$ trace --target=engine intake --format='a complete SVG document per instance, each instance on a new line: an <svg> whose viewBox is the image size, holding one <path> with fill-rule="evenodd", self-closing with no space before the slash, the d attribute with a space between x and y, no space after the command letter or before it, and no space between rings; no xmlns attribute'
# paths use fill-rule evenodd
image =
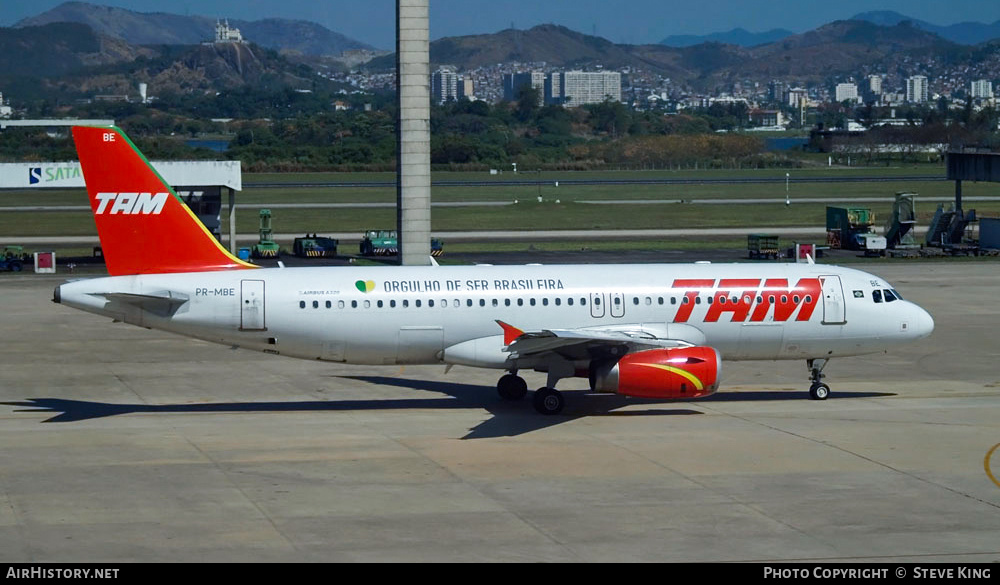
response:
<svg viewBox="0 0 1000 585"><path fill-rule="evenodd" d="M689 347L673 349L657 349L628 354L616 361L597 365L593 369L594 390L598 391L645 398L697 398L711 395L717 390L721 369L721 355L712 347Z"/></svg>

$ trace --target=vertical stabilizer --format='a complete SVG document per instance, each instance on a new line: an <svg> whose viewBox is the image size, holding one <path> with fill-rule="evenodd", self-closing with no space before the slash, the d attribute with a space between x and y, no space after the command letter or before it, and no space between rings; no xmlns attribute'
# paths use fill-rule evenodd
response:
<svg viewBox="0 0 1000 585"><path fill-rule="evenodd" d="M115 127L90 127L78 126L73 128L73 134L108 271L112 275L213 271L256 267L235 257L221 245L155 170L123 132Z"/></svg>

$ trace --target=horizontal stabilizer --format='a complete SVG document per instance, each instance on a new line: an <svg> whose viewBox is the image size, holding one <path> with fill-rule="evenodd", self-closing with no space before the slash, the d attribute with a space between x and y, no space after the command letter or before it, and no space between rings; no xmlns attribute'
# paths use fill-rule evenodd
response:
<svg viewBox="0 0 1000 585"><path fill-rule="evenodd" d="M100 293L99 295L113 302L118 302L134 306L152 314L162 317L172 317L180 307L189 301L188 295L169 291L163 291L149 294L115 293Z"/></svg>

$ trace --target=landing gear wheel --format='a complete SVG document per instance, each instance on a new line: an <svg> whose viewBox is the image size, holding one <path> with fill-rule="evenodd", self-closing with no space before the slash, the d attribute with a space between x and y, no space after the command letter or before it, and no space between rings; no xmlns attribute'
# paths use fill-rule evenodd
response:
<svg viewBox="0 0 1000 585"><path fill-rule="evenodd" d="M826 400L830 393L830 388L820 380L825 377L822 371L828 362L828 359L822 358L807 359L807 367L810 371L810 379L812 383L809 390L811 400Z"/></svg>
<svg viewBox="0 0 1000 585"><path fill-rule="evenodd" d="M560 392L552 388L542 387L535 391L533 400L535 409L541 414L550 415L558 414L564 408L564 398Z"/></svg>
<svg viewBox="0 0 1000 585"><path fill-rule="evenodd" d="M830 388L824 383L814 383L810 388L810 398L814 400L826 400L830 393Z"/></svg>
<svg viewBox="0 0 1000 585"><path fill-rule="evenodd" d="M501 377L497 384L497 389L499 394L502 399L510 401L515 401L523 399L527 393L527 385L524 379L514 374L508 374Z"/></svg>

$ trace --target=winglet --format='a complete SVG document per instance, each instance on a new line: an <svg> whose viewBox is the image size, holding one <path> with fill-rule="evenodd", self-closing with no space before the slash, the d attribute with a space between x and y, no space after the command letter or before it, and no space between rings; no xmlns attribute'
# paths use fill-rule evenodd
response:
<svg viewBox="0 0 1000 585"><path fill-rule="evenodd" d="M509 345L520 336L524 334L524 331L519 329L500 320L496 320L496 323L503 329L504 335L504 344Z"/></svg>
<svg viewBox="0 0 1000 585"><path fill-rule="evenodd" d="M108 272L113 276L158 273L197 272L257 267L232 256L214 237L121 130L115 127L97 127L75 126L72 130Z"/></svg>

